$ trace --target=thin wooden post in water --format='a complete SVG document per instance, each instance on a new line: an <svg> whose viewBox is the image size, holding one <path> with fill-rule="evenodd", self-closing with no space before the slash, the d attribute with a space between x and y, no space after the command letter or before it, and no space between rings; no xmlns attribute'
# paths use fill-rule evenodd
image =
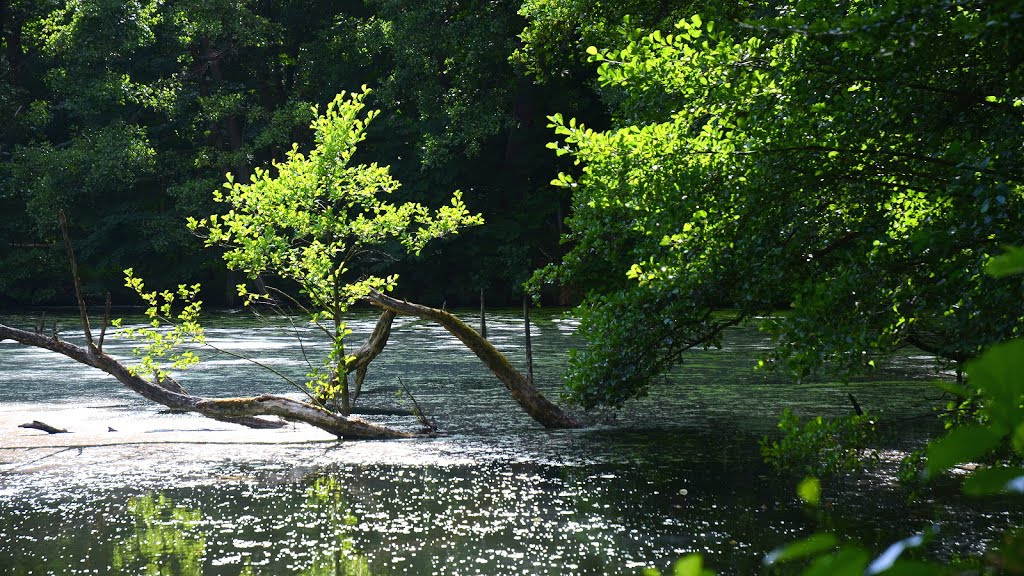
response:
<svg viewBox="0 0 1024 576"><path fill-rule="evenodd" d="M480 324L481 328L480 333L481 337L487 339L487 331L485 309L485 305L484 290L482 287L480 290Z"/></svg>
<svg viewBox="0 0 1024 576"><path fill-rule="evenodd" d="M525 344L527 360L527 379L532 385L534 382L533 359L532 353L531 332L529 314L529 299L528 295L524 293L523 298L523 311L525 327Z"/></svg>

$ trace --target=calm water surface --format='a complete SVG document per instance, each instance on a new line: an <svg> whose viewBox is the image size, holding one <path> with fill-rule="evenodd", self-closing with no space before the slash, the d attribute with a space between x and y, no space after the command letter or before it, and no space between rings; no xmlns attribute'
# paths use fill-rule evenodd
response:
<svg viewBox="0 0 1024 576"><path fill-rule="evenodd" d="M912 417L926 413L937 394L926 382L935 377L930 357L906 355L868 381L846 385L824 382L794 385L780 376L753 372L752 365L767 342L754 328L729 331L723 349L697 352L649 396L616 415L585 415L593 424L582 430L546 431L528 419L483 365L442 329L426 322L399 317L386 351L372 364L361 405L379 408L410 407L398 394L400 377L446 434L438 438L383 442L339 442L303 424L278 431L249 431L188 414L171 414L126 390L109 376L40 350L0 342L0 574L639 574L645 566L663 567L685 552L703 552L709 565L722 574L762 573L761 558L775 546L825 527L847 532L874 550L938 522L942 532L924 551L935 558L977 552L1004 528L1020 521L1021 506L1002 501L964 502L952 486L938 486L912 504L893 481L894 465L826 482L822 511L805 511L794 495L796 477L779 475L760 462L756 442L771 432L785 406L803 415L848 413L848 391L880 419L887 459L919 446L932 423ZM242 313L224 313L209 321L208 338L218 347L251 356L299 380L310 370L303 357L325 349L313 331L280 318L258 321ZM204 362L178 378L193 394L225 396L269 392L301 397L286 383L244 361L203 350ZM549 312L535 315L533 329L538 384L555 398L576 323ZM487 318L491 341L517 364L523 366L522 322L514 313L496 313ZM36 418L74 433L52 436L16 426ZM356 343L371 330L376 319L367 312L351 323ZM107 343L108 352L127 359L132 346L118 339ZM62 338L77 340L74 318L61 317ZM372 417L395 426L416 427L411 417ZM3 317L0 322L28 327L30 317Z"/></svg>

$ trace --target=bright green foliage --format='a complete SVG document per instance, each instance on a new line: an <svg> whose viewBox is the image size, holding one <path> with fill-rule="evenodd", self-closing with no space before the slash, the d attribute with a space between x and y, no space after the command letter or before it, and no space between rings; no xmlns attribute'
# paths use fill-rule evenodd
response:
<svg viewBox="0 0 1024 576"><path fill-rule="evenodd" d="M714 572L704 568L702 555L694 553L685 556L681 558L674 563L670 574L673 576L714 576ZM648 568L643 571L643 576L662 576L661 572L654 568Z"/></svg>
<svg viewBox="0 0 1024 576"><path fill-rule="evenodd" d="M797 494L803 502L816 507L819 504L821 495L821 487L820 480L815 477L807 477L800 482L797 487Z"/></svg>
<svg viewBox="0 0 1024 576"><path fill-rule="evenodd" d="M655 0L623 0L611 3L594 0L524 0L519 9L519 14L527 19L527 24L520 35L522 43L513 56L514 61L540 80L549 81L569 75L577 75L585 60L584 50L591 45L608 45L617 42L623 27L648 26L652 28L669 27L680 18L699 12L715 19L730 20L754 15L764 2L738 3L708 2L704 0L666 3Z"/></svg>
<svg viewBox="0 0 1024 576"><path fill-rule="evenodd" d="M779 439L764 438L761 442L761 453L766 462L780 470L802 470L807 473L822 474L835 474L864 468L877 460L877 455L868 448L875 438L875 421L868 414L830 420L817 416L802 424L792 411L785 409L778 425L782 435Z"/></svg>
<svg viewBox="0 0 1024 576"><path fill-rule="evenodd" d="M942 438L930 443L927 452L927 468L929 473L933 474L947 469L957 464L983 456L997 446L1005 432L1001 433L987 426L977 425L959 426L955 428Z"/></svg>
<svg viewBox="0 0 1024 576"><path fill-rule="evenodd" d="M201 344L205 342L204 330L199 323L202 301L198 300L200 285L179 285L176 291L146 291L143 280L135 276L132 268L125 270L125 285L136 293L148 306L145 314L150 320L150 327L124 328L120 319L113 320L113 324L118 330L114 336L139 342L140 346L133 349L133 353L139 360L139 364L130 366L129 370L135 375L152 375L160 383L168 374L167 369L185 369L199 362L198 356L190 350L182 349L182 345L194 343ZM176 304L182 307L175 313Z"/></svg>
<svg viewBox="0 0 1024 576"><path fill-rule="evenodd" d="M332 348L323 369L311 375L309 385L318 396L332 398L340 392L344 409L348 408L347 364L352 360L345 354L344 339L349 333L342 318L350 306L373 290L386 291L393 289L398 276L378 276L369 271L378 252L397 242L409 253L417 255L428 241L455 233L461 228L482 223L482 217L470 214L457 191L451 197L450 204L433 211L418 203L391 204L383 198L400 187L387 167L353 162L357 145L366 138L366 127L378 112L363 113L367 88L361 92L348 95L340 93L310 125L315 135L315 146L307 155L300 152L295 144L282 162L274 162L272 170L257 168L248 182L237 182L229 173L223 190L213 193L216 201L229 205L227 213L187 222L190 229L205 235L207 246L225 246L224 260L230 269L242 271L251 279L267 273L299 285L302 294L313 304L312 321L331 321ZM266 295L249 293L244 285L239 285L239 293L248 302Z"/></svg>
<svg viewBox="0 0 1024 576"><path fill-rule="evenodd" d="M1006 253L993 257L986 266L985 271L992 276L998 277L1024 273L1024 248L1018 247L1009 247Z"/></svg>
<svg viewBox="0 0 1024 576"><path fill-rule="evenodd" d="M534 281L576 284L591 290L580 311L586 347L571 358L568 374L570 398L584 406L617 405L642 391L689 346L716 343L724 320L709 314L715 308L732 308L734 323L769 314L785 305L791 312L763 323L777 338L767 362L804 377L822 366L845 373L869 369L877 357L909 343L951 360L963 361L987 346L1020 333L1024 316L1024 290L1019 279L987 277L982 271L997 247L1024 236L1024 178L1017 161L1024 153L1022 68L1013 65L1023 36L1011 6L1003 3L932 1L843 4L806 0L793 3L785 15L735 27L692 15L668 29L629 31L618 49L589 48L602 87L622 94L614 130L596 131L556 114L549 119L560 141L550 145L558 155L568 155L578 167L551 182L573 193L569 252L560 264L537 275Z"/></svg>
<svg viewBox="0 0 1024 576"><path fill-rule="evenodd" d="M834 535L826 533L815 533L809 537L789 543L783 547L773 551L766 556L764 562L768 565L805 558L835 548L838 542Z"/></svg>
<svg viewBox="0 0 1024 576"><path fill-rule="evenodd" d="M931 442L927 450L929 474L933 475L960 463L986 460L990 454L1008 443L1016 453L1017 460L1024 456L1024 353L1024 339L1017 339L995 346L967 365L968 381L971 387L977 388L981 397L980 424L955 426L943 437ZM1012 467L999 467L979 470L965 484L965 492L977 494L1005 491L1024 493L1024 470Z"/></svg>

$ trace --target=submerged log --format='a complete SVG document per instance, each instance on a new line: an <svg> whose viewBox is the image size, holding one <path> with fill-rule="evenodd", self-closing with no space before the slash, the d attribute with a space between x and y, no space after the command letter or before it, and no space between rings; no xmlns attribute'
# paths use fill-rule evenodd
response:
<svg viewBox="0 0 1024 576"><path fill-rule="evenodd" d="M244 418L262 415L274 415L290 420L302 421L332 433L342 438L365 439L383 439L406 438L414 435L385 427L357 418L344 416L311 404L273 395L262 395L257 397L210 399L200 399L196 405L197 411L212 417L221 417Z"/></svg>
<svg viewBox="0 0 1024 576"><path fill-rule="evenodd" d="M460 319L444 310L429 307L393 298L377 291L373 291L364 299L375 306L398 313L415 316L436 322L461 341L480 358L510 392L514 400L537 422L548 428L579 428L581 424L538 391L530 380L512 366L508 359L487 340Z"/></svg>
<svg viewBox="0 0 1024 576"><path fill-rule="evenodd" d="M40 430L50 434L68 433L69 430L57 428L37 420L32 421L34 422L18 425L19 428L34 429Z"/></svg>

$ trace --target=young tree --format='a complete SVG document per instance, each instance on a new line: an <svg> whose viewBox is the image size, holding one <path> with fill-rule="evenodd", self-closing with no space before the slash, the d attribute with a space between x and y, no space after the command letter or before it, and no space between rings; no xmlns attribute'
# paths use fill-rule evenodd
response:
<svg viewBox="0 0 1024 576"><path fill-rule="evenodd" d="M315 134L315 148L305 155L294 145L283 162L274 163L272 170L257 168L248 182L237 182L229 172L223 192L215 191L215 200L231 207L226 214L188 220L189 228L204 235L208 246L226 246L224 259L229 267L255 279L266 273L296 283L313 307L311 320L323 328L333 342L323 367L312 373L308 385L319 399L340 397L342 413L349 414L353 400L348 377L356 357L346 352L345 338L350 332L343 317L351 305L375 291L384 292L394 289L398 276L376 276L368 270L389 243L397 242L409 253L418 254L429 240L456 233L460 228L481 224L483 218L468 211L458 190L451 197L450 204L434 211L418 203L391 204L383 198L401 186L384 165L354 163L353 158L358 144L366 138L366 127L378 113L374 110L363 114L366 87L360 93L339 94L311 124ZM248 302L268 295L251 293L240 283L239 294Z"/></svg>

